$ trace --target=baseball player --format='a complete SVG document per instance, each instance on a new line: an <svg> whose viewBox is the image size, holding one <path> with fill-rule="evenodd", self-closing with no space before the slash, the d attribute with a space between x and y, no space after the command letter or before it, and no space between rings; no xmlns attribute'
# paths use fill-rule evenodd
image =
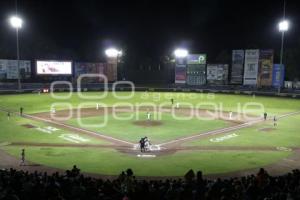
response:
<svg viewBox="0 0 300 200"><path fill-rule="evenodd" d="M20 107L20 116L23 116L23 107Z"/></svg>
<svg viewBox="0 0 300 200"><path fill-rule="evenodd" d="M148 110L147 115L147 120L151 120L151 114Z"/></svg>
<svg viewBox="0 0 300 200"><path fill-rule="evenodd" d="M25 149L22 149L21 154L21 161L20 166L24 166L25 164Z"/></svg>
<svg viewBox="0 0 300 200"><path fill-rule="evenodd" d="M277 120L276 116L274 116L273 121L274 126L277 126Z"/></svg>

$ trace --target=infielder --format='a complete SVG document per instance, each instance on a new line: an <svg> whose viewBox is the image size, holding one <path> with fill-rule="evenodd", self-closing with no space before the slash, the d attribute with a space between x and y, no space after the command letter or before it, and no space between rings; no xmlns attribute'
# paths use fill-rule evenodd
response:
<svg viewBox="0 0 300 200"><path fill-rule="evenodd" d="M273 119L274 126L277 126L277 119L275 115Z"/></svg>
<svg viewBox="0 0 300 200"><path fill-rule="evenodd" d="M232 118L232 114L234 113L230 112L229 113L229 118L231 121Z"/></svg>
<svg viewBox="0 0 300 200"><path fill-rule="evenodd" d="M23 116L23 107L20 107L20 115Z"/></svg>
<svg viewBox="0 0 300 200"><path fill-rule="evenodd" d="M151 114L148 110L147 115L147 120L151 120Z"/></svg>
<svg viewBox="0 0 300 200"><path fill-rule="evenodd" d="M173 106L174 102L174 99L172 97L171 99L171 103Z"/></svg>
<svg viewBox="0 0 300 200"><path fill-rule="evenodd" d="M267 118L267 113L265 111L264 116L264 120L268 119Z"/></svg>

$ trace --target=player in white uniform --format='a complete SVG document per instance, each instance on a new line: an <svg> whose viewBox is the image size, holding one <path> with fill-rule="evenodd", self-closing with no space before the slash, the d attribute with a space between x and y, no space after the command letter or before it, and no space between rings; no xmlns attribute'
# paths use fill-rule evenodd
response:
<svg viewBox="0 0 300 200"><path fill-rule="evenodd" d="M52 108L51 111L52 114L55 114L56 112L55 108Z"/></svg>
<svg viewBox="0 0 300 200"><path fill-rule="evenodd" d="M229 114L229 118L231 121L232 118L232 114L234 113L230 112Z"/></svg>
<svg viewBox="0 0 300 200"><path fill-rule="evenodd" d="M151 120L151 114L148 110L147 115L147 120Z"/></svg>

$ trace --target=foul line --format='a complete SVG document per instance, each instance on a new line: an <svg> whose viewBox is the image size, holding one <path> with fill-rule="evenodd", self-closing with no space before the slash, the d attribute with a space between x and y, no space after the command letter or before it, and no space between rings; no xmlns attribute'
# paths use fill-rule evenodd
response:
<svg viewBox="0 0 300 200"><path fill-rule="evenodd" d="M50 123L52 123L57 125L62 126L79 131L85 132L91 134L95 136L101 137L109 140L113 140L118 142L125 143L130 145L134 145L134 143L129 142L115 138L108 136L102 134L94 131L92 131L85 129L72 126L62 123L51 120L46 119L35 116L30 115L26 114L23 114L24 116L35 119L43 121Z"/></svg>
<svg viewBox="0 0 300 200"><path fill-rule="evenodd" d="M71 129L88 133L95 136L103 138L109 140L117 141L118 142L127 144L132 145L134 145L134 143L129 142L115 138L101 134L102 133L99 133L85 129L72 126L62 123L51 120L46 119L35 116L33 116L28 114L24 114L22 115L28 118L35 119L41 121L43 121L49 123L55 124L57 125L66 127ZM14 111L10 111L6 109L0 108L1 111L8 112L12 112L20 116L20 114L18 112Z"/></svg>
<svg viewBox="0 0 300 200"><path fill-rule="evenodd" d="M191 136L181 138L169 141L164 143L158 144L158 146L163 146L168 145L179 142L192 139L195 138L204 136L209 135L214 135L229 132L231 131L240 129L248 127L258 123L264 121L264 119L258 119L260 120L256 120L249 122L248 122L238 125L230 127L220 129L216 130L210 131L203 133ZM284 114L278 117L278 118L282 118L297 114L299 114L300 112L300 111L297 111L295 112Z"/></svg>
<svg viewBox="0 0 300 200"><path fill-rule="evenodd" d="M179 142L191 139L208 135L215 135L232 131L244 128L249 127L260 122L264 121L264 119L260 119L248 122L234 126L220 129L207 132L195 135L172 140L168 142L157 144L159 147ZM77 130L91 134L98 137L104 138L108 140L111 140L131 145L135 145L137 144L133 143L123 140L117 139L113 137L107 136L100 133L99 133L85 129L72 126L61 123L55 121L42 118L39 117L26 114L22 115L25 116L29 118L35 119L46 122L54 124L72 129ZM300 111L296 111L294 112L288 113L278 116L278 119L298 114L300 113ZM12 112L6 109L0 108L0 111L8 112ZM17 111L13 111L14 114L20 115Z"/></svg>

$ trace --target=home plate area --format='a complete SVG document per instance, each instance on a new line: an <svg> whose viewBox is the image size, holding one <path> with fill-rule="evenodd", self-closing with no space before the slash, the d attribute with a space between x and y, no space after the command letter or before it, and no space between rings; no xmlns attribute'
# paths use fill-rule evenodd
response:
<svg viewBox="0 0 300 200"><path fill-rule="evenodd" d="M161 145L150 145L149 148L149 150L145 152L137 154L137 157L144 158L153 158L157 156L154 154L150 154L151 152L155 152L159 151L166 148L161 147L159 146ZM140 151L140 145L138 144L136 144L133 146L133 150L138 151Z"/></svg>

